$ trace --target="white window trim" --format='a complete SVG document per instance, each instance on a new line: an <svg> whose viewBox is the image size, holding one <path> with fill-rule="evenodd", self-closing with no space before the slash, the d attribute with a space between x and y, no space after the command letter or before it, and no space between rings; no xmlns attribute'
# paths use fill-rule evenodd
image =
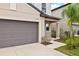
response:
<svg viewBox="0 0 79 59"><path fill-rule="evenodd" d="M10 9L12 10L16 10L16 3L10 3Z"/></svg>

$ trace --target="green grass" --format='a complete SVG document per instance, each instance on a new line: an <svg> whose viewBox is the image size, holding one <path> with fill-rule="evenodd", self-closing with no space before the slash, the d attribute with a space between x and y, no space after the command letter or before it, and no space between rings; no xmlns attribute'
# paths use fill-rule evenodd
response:
<svg viewBox="0 0 79 59"><path fill-rule="evenodd" d="M68 46L64 45L66 46L61 46L61 47L54 49L59 51L70 56L79 56L79 47L78 47L75 49L69 49ZM62 43L65 43L66 44L65 40L60 39L58 40L54 40ZM74 37L77 39L79 39L79 37ZM68 38L67 37L67 39L68 39Z"/></svg>
<svg viewBox="0 0 79 59"><path fill-rule="evenodd" d="M67 46L61 46L61 47L54 49L57 50L67 55L72 56L79 56L79 48L73 49L68 49Z"/></svg>

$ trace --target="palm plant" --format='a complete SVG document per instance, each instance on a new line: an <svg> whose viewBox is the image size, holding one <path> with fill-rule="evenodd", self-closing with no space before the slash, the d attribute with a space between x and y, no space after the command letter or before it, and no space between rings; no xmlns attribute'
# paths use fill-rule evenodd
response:
<svg viewBox="0 0 79 59"><path fill-rule="evenodd" d="M76 48L77 44L76 45L77 41L75 40L75 38L73 34L75 32L73 31L73 27L72 27L73 25L72 24L77 22L78 23L79 22L79 4L71 4L69 5L64 9L64 11L62 12L63 17L66 16L68 20L67 24L70 27L70 33L71 35L70 35L70 38L69 38L66 40L67 46L69 46L70 48ZM75 42L76 42L76 43Z"/></svg>
<svg viewBox="0 0 79 59"><path fill-rule="evenodd" d="M71 35L71 37L73 33L73 29L72 24L76 22L79 22L79 4L71 4L69 5L63 10L62 15L64 18L66 16L68 19L67 25L70 27Z"/></svg>

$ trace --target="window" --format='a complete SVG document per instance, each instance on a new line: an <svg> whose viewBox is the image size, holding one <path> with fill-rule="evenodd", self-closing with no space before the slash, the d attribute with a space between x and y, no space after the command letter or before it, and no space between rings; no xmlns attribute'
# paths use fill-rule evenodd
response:
<svg viewBox="0 0 79 59"><path fill-rule="evenodd" d="M46 3L42 3L42 11L46 13Z"/></svg>

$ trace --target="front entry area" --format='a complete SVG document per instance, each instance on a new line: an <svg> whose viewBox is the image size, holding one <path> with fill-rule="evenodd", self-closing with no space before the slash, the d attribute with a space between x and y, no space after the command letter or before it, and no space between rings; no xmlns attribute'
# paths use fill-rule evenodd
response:
<svg viewBox="0 0 79 59"><path fill-rule="evenodd" d="M38 42L38 23L36 22L31 22L21 21L7 20L2 20L1 18L0 23L0 48L9 47L19 45L28 44Z"/></svg>

